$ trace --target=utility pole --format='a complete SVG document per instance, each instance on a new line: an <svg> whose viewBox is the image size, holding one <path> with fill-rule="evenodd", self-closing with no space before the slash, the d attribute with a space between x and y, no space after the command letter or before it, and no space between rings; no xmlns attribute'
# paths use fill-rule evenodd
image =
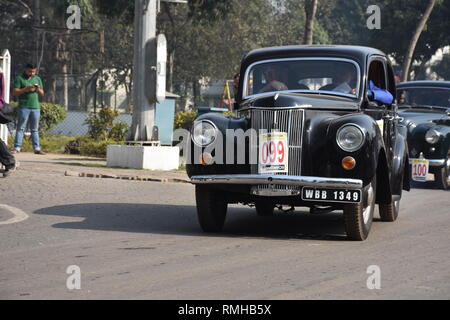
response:
<svg viewBox="0 0 450 320"><path fill-rule="evenodd" d="M134 42L133 84L133 103L134 105L130 140L135 141L150 141L152 137L152 133L154 125L155 111L155 102L149 102L145 95L145 73L149 71L150 66L146 66L145 59L145 50L147 42L150 38L156 37L156 26L157 4L158 0L135 0Z"/></svg>
<svg viewBox="0 0 450 320"><path fill-rule="evenodd" d="M129 142L148 142L154 140L154 134L155 112L156 102L161 102L165 97L165 69L167 56L166 40L163 35L156 37L156 18L160 8L160 1L186 4L187 0L135 0L134 35L134 52L133 75L133 103L134 105L131 132Z"/></svg>

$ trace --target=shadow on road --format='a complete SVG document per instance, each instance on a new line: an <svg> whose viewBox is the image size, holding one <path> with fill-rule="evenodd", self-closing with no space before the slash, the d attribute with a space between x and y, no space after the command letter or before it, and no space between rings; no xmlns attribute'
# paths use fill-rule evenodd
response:
<svg viewBox="0 0 450 320"><path fill-rule="evenodd" d="M80 221L54 224L54 228L101 230L109 231L128 232L201 236L240 237L256 237L276 239L283 239L328 240L333 241L346 240L342 214L338 213L318 214L311 214L299 211L290 214L278 213L270 217L258 217L254 209L242 207L230 207L228 213L223 232L219 234L203 233L197 221L195 206L112 203L87 203L49 207L37 210L34 214L84 218Z"/></svg>
<svg viewBox="0 0 450 320"><path fill-rule="evenodd" d="M434 181L419 182L411 181L411 183L410 185L412 189L418 189L437 190L444 191L444 190L438 187ZM450 189L446 190L449 191L450 191Z"/></svg>

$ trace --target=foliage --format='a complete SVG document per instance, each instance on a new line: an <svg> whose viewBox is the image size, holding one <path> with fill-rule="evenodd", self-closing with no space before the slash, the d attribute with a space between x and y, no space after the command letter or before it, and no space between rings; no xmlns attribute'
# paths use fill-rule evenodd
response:
<svg viewBox="0 0 450 320"><path fill-rule="evenodd" d="M66 145L72 142L76 138L71 137L52 135L47 135L40 138L40 143L41 147L45 152L59 154L65 153L66 149ZM25 136L23 142L21 149L22 152L33 152L32 142L30 137ZM9 136L8 143L11 148L14 143L14 136Z"/></svg>
<svg viewBox="0 0 450 320"><path fill-rule="evenodd" d="M124 143L123 141L107 140L98 141L86 136L78 137L68 142L65 147L65 153L69 154L73 154L86 156L101 157L103 158L106 157L107 150L107 146L111 144L120 145Z"/></svg>
<svg viewBox="0 0 450 320"><path fill-rule="evenodd" d="M197 116L197 111L193 110L195 111L180 111L175 113L174 122L174 129L177 129L182 128L188 130L191 128L193 123Z"/></svg>
<svg viewBox="0 0 450 320"><path fill-rule="evenodd" d="M107 151L107 146L113 144L123 144L123 141L117 142L119 141L109 140L99 141L93 140L89 140L80 145L80 154L85 156L102 157L106 157Z"/></svg>
<svg viewBox="0 0 450 320"><path fill-rule="evenodd" d="M65 73L91 75L100 70L111 70L105 74L113 79L113 87L125 87L129 103L131 102L133 63L133 38L134 0L20 0L0 0L0 28L2 32L1 47L10 49L13 59L13 75L22 72L22 63L42 61L40 72L45 84L47 101L56 101L56 77ZM195 102L201 102L199 81L213 79L230 79L239 69L242 56L252 49L269 46L302 44L305 25L305 0L189 0L188 5L165 2L161 2L161 9L157 21L157 32L165 34L168 41L168 89L186 99L194 97ZM428 1L420 0L380 0L375 2L368 0L320 0L314 30L313 43L318 44L345 44L373 46L393 56L397 63L402 63L411 37ZM450 0L440 0L433 11L429 21L417 44L414 59L418 64L429 60L436 50L450 43L450 18ZM68 16L65 10L69 3L81 5L82 13L82 31L66 30L65 22ZM381 9L381 30L369 30L366 25L368 5L377 4ZM103 30L105 34L105 50L101 53L99 35Z"/></svg>
<svg viewBox="0 0 450 320"><path fill-rule="evenodd" d="M446 80L450 81L450 53L446 53L448 54L444 54L442 60L441 60L434 65L432 67L433 71L437 73L437 75L445 80Z"/></svg>
<svg viewBox="0 0 450 320"><path fill-rule="evenodd" d="M226 117L235 117L236 115L236 113L232 111L227 111L222 114Z"/></svg>
<svg viewBox="0 0 450 320"><path fill-rule="evenodd" d="M369 45L374 46L393 56L401 65L404 61L406 52L416 27L428 4L428 1L418 0L384 0L381 7L382 13L382 24L380 30L373 30ZM440 48L450 43L450 34L444 30L450 30L450 21L448 17L450 14L450 1L438 1L431 15L427 24L420 37L416 47L413 59L417 62L428 61L435 52Z"/></svg>
<svg viewBox="0 0 450 320"><path fill-rule="evenodd" d="M43 102L40 103L40 107L41 113L40 111L39 132L42 137L49 132L53 128L66 119L67 114L64 108L57 104ZM18 118L18 102L12 102L11 105L13 105L15 110L15 118Z"/></svg>
<svg viewBox="0 0 450 320"><path fill-rule="evenodd" d="M47 103L40 103L41 112L40 125L40 133L43 134L47 133L50 130L60 123L66 118L67 114L65 109L61 106L57 104Z"/></svg>
<svg viewBox="0 0 450 320"><path fill-rule="evenodd" d="M89 135L92 139L97 140L104 140L102 141L111 140L124 141L127 135L128 131L128 125L123 122L117 122L116 119L119 115L118 111L108 107L106 107L101 109L97 114L91 113L86 120L86 123L89 127Z"/></svg>

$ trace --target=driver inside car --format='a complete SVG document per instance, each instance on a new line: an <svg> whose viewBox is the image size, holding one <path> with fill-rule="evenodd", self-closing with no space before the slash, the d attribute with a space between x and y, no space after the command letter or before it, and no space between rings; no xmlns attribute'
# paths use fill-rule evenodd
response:
<svg viewBox="0 0 450 320"><path fill-rule="evenodd" d="M286 84L287 80L287 71L285 70L281 70L278 68L274 68L273 66L269 66L263 71L264 77L267 84L258 92L260 93L277 91L281 91L288 90L288 88Z"/></svg>

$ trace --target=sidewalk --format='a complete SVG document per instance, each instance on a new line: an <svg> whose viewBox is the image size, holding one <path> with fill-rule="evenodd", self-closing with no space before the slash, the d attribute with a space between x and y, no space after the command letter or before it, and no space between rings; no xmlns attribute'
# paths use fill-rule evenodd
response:
<svg viewBox="0 0 450 320"><path fill-rule="evenodd" d="M19 164L18 170L25 170L44 174L65 176L66 175L84 178L88 177L93 178L108 178L134 180L154 181L163 182L183 182L188 183L189 179L185 170L163 171L141 170L118 168L110 168L106 167L106 159L95 158L91 157L73 155L59 154L55 154L37 155L33 153L19 153L14 155Z"/></svg>

